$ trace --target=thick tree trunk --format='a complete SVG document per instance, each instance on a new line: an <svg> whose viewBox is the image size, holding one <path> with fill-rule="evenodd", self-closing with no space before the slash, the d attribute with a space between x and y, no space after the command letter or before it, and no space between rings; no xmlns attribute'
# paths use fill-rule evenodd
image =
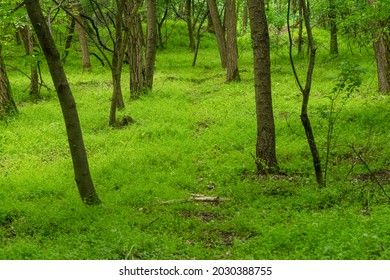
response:
<svg viewBox="0 0 390 280"><path fill-rule="evenodd" d="M235 0L226 0L226 23L227 45L226 43L227 49L227 76L226 78L227 82L234 81L239 81L240 79L238 65L238 58L237 35L237 20L235 4Z"/></svg>
<svg viewBox="0 0 390 280"><path fill-rule="evenodd" d="M256 162L259 173L264 174L272 173L277 171L277 166L275 138L275 129L272 104L271 85L270 50L269 36L267 19L265 13L265 9L264 0L248 0L251 33L254 59L254 71L256 104L257 126Z"/></svg>
<svg viewBox="0 0 390 280"><path fill-rule="evenodd" d="M13 100L12 95L11 89L6 70L2 54L2 46L0 43L0 119L9 114L17 111L16 106Z"/></svg>
<svg viewBox="0 0 390 280"><path fill-rule="evenodd" d="M147 87L150 91L153 86L153 82L155 62L157 43L157 0L147 0L147 37L146 48L145 81Z"/></svg>
<svg viewBox="0 0 390 280"><path fill-rule="evenodd" d="M39 99L41 98L38 85L38 62L31 59L31 67L30 88L30 97L35 100ZM27 56L31 56L33 54L34 48L34 40L33 35L29 27L30 26L24 25L20 30L20 32L25 50Z"/></svg>
<svg viewBox="0 0 390 280"><path fill-rule="evenodd" d="M226 45L225 34L221 21L216 3L216 0L207 0L208 7L212 21L214 27L215 35L219 51L220 56L221 64L223 68L226 68L227 64Z"/></svg>
<svg viewBox="0 0 390 280"><path fill-rule="evenodd" d="M76 181L80 195L84 203L91 205L101 203L96 193L89 170L89 166L81 129L75 101L70 88L63 68L58 50L52 37L42 11L38 0L25 0L26 8L30 19L40 43L42 49L46 58L49 68L58 96L65 122L66 128L73 164Z"/></svg>

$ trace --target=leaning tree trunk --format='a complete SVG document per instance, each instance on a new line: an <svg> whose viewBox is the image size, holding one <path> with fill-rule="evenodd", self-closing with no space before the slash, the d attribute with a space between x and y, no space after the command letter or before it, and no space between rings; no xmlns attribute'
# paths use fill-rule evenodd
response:
<svg viewBox="0 0 390 280"><path fill-rule="evenodd" d="M216 0L207 0L208 7L209 11L212 21L214 29L216 39L219 51L220 56L221 64L223 68L226 68L227 64L226 45L225 34L221 21L216 3Z"/></svg>
<svg viewBox="0 0 390 280"><path fill-rule="evenodd" d="M101 202L95 190L90 173L89 166L78 115L74 98L61 62L60 55L49 30L48 26L44 17L38 0L25 0L26 8L30 19L40 43L41 47L46 58L53 81L57 92L65 122L69 145L71 153L76 181L80 195L84 203L89 205L98 204Z"/></svg>
<svg viewBox="0 0 390 280"><path fill-rule="evenodd" d="M157 0L147 0L147 37L146 48L145 81L146 85L149 90L151 90L153 86L153 82L155 62L157 43Z"/></svg>
<svg viewBox="0 0 390 280"><path fill-rule="evenodd" d="M240 79L239 71L238 66L238 58L237 35L237 20L235 4L235 0L226 0L226 23L227 45L226 43L227 49L227 76L226 78L227 82L234 81L239 81Z"/></svg>
<svg viewBox="0 0 390 280"><path fill-rule="evenodd" d="M41 98L39 90L38 81L38 62L34 60L34 62L31 57L31 67L30 88L30 97L35 100L37 100ZM20 30L20 32L24 46L25 50L27 56L31 56L33 55L34 47L34 40L33 35L29 27L30 26L24 25Z"/></svg>
<svg viewBox="0 0 390 280"><path fill-rule="evenodd" d="M260 174L265 174L277 172L276 144L275 143L275 129L272 104L271 83L270 50L270 45L267 19L265 13L265 5L264 0L248 0L248 4L252 43L254 59L255 91L256 101L257 129L256 160L257 168Z"/></svg>
<svg viewBox="0 0 390 280"><path fill-rule="evenodd" d="M5 65L3 60L2 51L2 46L0 43L0 119L9 114L17 111L16 106L13 100L12 95L10 84L8 78L6 71Z"/></svg>

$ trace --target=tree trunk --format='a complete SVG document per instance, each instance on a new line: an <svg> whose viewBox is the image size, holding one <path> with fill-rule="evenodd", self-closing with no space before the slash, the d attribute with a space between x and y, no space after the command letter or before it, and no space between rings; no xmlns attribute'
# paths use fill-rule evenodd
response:
<svg viewBox="0 0 390 280"><path fill-rule="evenodd" d="M243 34L246 34L247 30L248 22L248 6L246 0L243 6L242 24L242 30Z"/></svg>
<svg viewBox="0 0 390 280"><path fill-rule="evenodd" d="M124 106L122 91L121 86L121 78L123 62L125 45L126 39L123 39L122 31L123 27L123 19L124 5L124 1L120 0L117 0L116 3L117 8L116 12L115 25L115 35L114 50L112 58L112 70L113 91L110 110L109 123L111 126L116 124L116 108L122 109Z"/></svg>
<svg viewBox="0 0 390 280"><path fill-rule="evenodd" d="M287 26L288 30L289 40L289 55L292 68L295 78L303 97L302 101L300 118L305 131L306 136L308 143L312 156L317 182L320 186L324 186L324 182L320 156L317 148L310 120L308 114L308 105L310 94L313 74L315 63L316 48L315 46L311 28L310 19L309 8L307 5L305 0L301 0L302 8L302 12L306 29L307 36L308 40L309 60L309 64L306 76L306 83L304 88L302 85L296 71L293 59L292 52L292 44L293 46L291 31L289 23L290 17L291 0L288 0Z"/></svg>
<svg viewBox="0 0 390 280"><path fill-rule="evenodd" d="M330 30L330 54L338 54L338 43L337 32L337 28L336 17L337 19L336 7L332 0L330 0L329 5L329 13L328 18L329 16Z"/></svg>
<svg viewBox="0 0 390 280"><path fill-rule="evenodd" d="M299 12L298 32L298 42L297 40L298 48L298 57L301 57L302 53L303 37L303 22L302 5L302 1L305 1L303 0L298 0L299 2L298 8Z"/></svg>
<svg viewBox="0 0 390 280"><path fill-rule="evenodd" d="M157 0L147 0L147 35L146 50L145 79L145 83L149 90L151 90L153 86L153 82L155 62L157 43Z"/></svg>
<svg viewBox="0 0 390 280"><path fill-rule="evenodd" d="M75 20L72 16L71 18L69 24L67 28L67 33L65 42L64 55L63 54L62 62L65 63L70 49L74 34L75 26Z"/></svg>
<svg viewBox="0 0 390 280"><path fill-rule="evenodd" d="M138 11L140 4L133 0L125 13L126 17L126 25L129 30L128 49L128 56L130 76L130 94L132 99L138 98L145 90L145 65L143 53L143 48L144 44L143 39L143 35L141 21Z"/></svg>
<svg viewBox="0 0 390 280"><path fill-rule="evenodd" d="M237 20L235 4L235 0L226 0L226 23L227 45L226 43L227 49L227 76L226 78L227 82L234 81L239 81L240 79L238 65L238 58L237 35Z"/></svg>
<svg viewBox="0 0 390 280"><path fill-rule="evenodd" d="M82 63L83 71L89 71L91 67L90 57L87 36L86 32L83 26L80 25L80 23L84 23L84 19L81 16L83 12L82 7L79 1L80 0L78 0L73 3L73 9L75 12L75 22L76 20L75 28L78 34L81 51L82 57Z"/></svg>
<svg viewBox="0 0 390 280"><path fill-rule="evenodd" d="M272 173L277 171L277 166L275 138L275 129L272 105L271 84L270 49L268 26L265 10L264 0L248 0L251 33L254 61L255 88L256 104L257 126L256 162L259 173L264 174Z"/></svg>
<svg viewBox="0 0 390 280"><path fill-rule="evenodd" d="M81 129L75 101L68 82L63 68L58 50L52 37L42 11L38 0L25 0L26 8L30 19L40 43L42 49L46 58L49 68L58 96L64 118L74 169L75 177L79 192L83 202L89 205L98 204L101 202L95 190L89 170L89 166Z"/></svg>
<svg viewBox="0 0 390 280"><path fill-rule="evenodd" d="M378 86L378 91L381 93L390 93L390 38L387 30L387 33L386 31L387 26L384 22L378 21L371 24L372 28L373 46L375 54L377 68ZM368 3L372 5L377 1L375 0L368 0Z"/></svg>
<svg viewBox="0 0 390 280"><path fill-rule="evenodd" d="M38 85L38 62L36 61L31 57L31 67L30 88L30 96L32 99L37 100L41 98ZM25 50L27 56L32 56L34 49L34 40L33 35L29 27L30 26L25 25L20 29L20 33L22 38Z"/></svg>
<svg viewBox="0 0 390 280"><path fill-rule="evenodd" d="M190 49L193 50L195 49L195 44L193 27L192 20L192 12L191 14L192 9L191 0L186 0L185 5L185 17L187 25L189 40L190 44L189 45Z"/></svg>
<svg viewBox="0 0 390 280"><path fill-rule="evenodd" d="M225 34L221 21L216 3L216 0L207 0L208 7L212 21L214 27L215 35L219 51L220 56L221 64L223 68L226 68L227 64L226 45Z"/></svg>
<svg viewBox="0 0 390 280"><path fill-rule="evenodd" d="M2 46L0 43L0 119L12 113L17 111L16 106L13 100L12 95L11 89L6 70L2 54Z"/></svg>

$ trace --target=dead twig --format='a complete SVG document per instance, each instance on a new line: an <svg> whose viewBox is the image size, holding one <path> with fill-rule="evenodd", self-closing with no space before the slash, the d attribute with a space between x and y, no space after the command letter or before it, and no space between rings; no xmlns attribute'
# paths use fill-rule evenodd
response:
<svg viewBox="0 0 390 280"><path fill-rule="evenodd" d="M181 199L177 199L160 202L159 204L170 204L174 203L193 202L198 202L213 203L217 203L229 200L231 199L224 197L218 197L205 196L201 194L189 194L192 196L189 198Z"/></svg>

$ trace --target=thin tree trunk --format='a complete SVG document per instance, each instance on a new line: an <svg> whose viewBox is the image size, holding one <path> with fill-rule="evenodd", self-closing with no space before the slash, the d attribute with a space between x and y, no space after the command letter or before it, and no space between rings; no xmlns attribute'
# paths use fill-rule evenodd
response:
<svg viewBox="0 0 390 280"><path fill-rule="evenodd" d="M242 24L242 28L243 34L246 34L247 30L248 22L248 7L247 2L246 0L243 6Z"/></svg>
<svg viewBox="0 0 390 280"><path fill-rule="evenodd" d="M2 46L0 43L0 119L14 112L18 112L14 101L12 97L12 93L11 88L7 74L5 65L2 54Z"/></svg>
<svg viewBox="0 0 390 280"><path fill-rule="evenodd" d="M238 66L238 58L237 35L237 20L235 4L235 0L226 0L226 23L227 45L226 43L227 49L227 74L226 78L227 82L234 81L239 81L240 79L239 71Z"/></svg>
<svg viewBox="0 0 390 280"><path fill-rule="evenodd" d="M305 0L298 0L299 2L298 8L299 12L298 32L298 42L297 40L298 48L298 57L301 57L302 53L303 39L303 21L302 6L302 2Z"/></svg>
<svg viewBox="0 0 390 280"><path fill-rule="evenodd" d="M254 59L254 70L256 104L257 128L256 162L259 173L264 174L273 173L277 171L276 147L275 140L275 129L273 113L271 88L270 45L267 19L265 13L265 5L264 0L248 0L251 34Z"/></svg>
<svg viewBox="0 0 390 280"><path fill-rule="evenodd" d="M67 28L67 33L65 43L64 53L63 55L62 62L65 64L67 57L69 53L69 49L70 49L74 34L75 28L75 20L72 16L71 19Z"/></svg>
<svg viewBox="0 0 390 280"><path fill-rule="evenodd" d="M190 44L189 45L190 49L194 50L195 48L195 44L193 27L192 20L192 9L191 0L186 0L185 4L185 17L187 25L189 40Z"/></svg>
<svg viewBox="0 0 390 280"><path fill-rule="evenodd" d="M225 34L221 21L216 3L216 0L207 0L208 7L212 21L214 27L215 35L219 51L220 56L221 64L223 68L226 68L227 64L226 45Z"/></svg>
<svg viewBox="0 0 390 280"><path fill-rule="evenodd" d="M308 114L308 105L311 88L313 72L314 71L315 61L316 48L314 42L310 22L310 17L306 1L301 0L302 8L302 12L304 19L307 34L308 38L309 55L309 64L306 76L306 83L304 88L301 83L297 74L293 60L292 53L292 39L290 25L289 26L290 10L291 0L288 0L288 13L287 20L288 30L290 45L290 60L294 75L295 78L303 97L301 109L301 113L300 118L305 131L308 143L312 156L317 182L320 186L324 186L323 174L322 169L321 162L318 150L316 144L310 120Z"/></svg>
<svg viewBox="0 0 390 280"><path fill-rule="evenodd" d="M89 205L98 204L101 202L95 190L90 173L89 166L78 115L74 98L68 83L67 78L62 65L59 52L51 35L48 26L44 17L38 0L25 0L26 9L40 43L42 49L46 58L49 68L58 96L65 122L69 145L71 153L76 181L80 195L84 203Z"/></svg>
<svg viewBox="0 0 390 280"><path fill-rule="evenodd" d="M31 67L30 88L30 96L32 99L37 100L41 98L38 85L38 63L37 61L33 61L32 57L31 59ZM31 56L32 56L34 49L34 40L33 35L29 27L30 26L24 25L20 30L21 35L26 54L26 55Z"/></svg>
<svg viewBox="0 0 390 280"><path fill-rule="evenodd" d="M146 44L145 75L145 83L149 90L151 90L153 86L153 82L155 62L157 43L157 0L147 0L147 40Z"/></svg>
<svg viewBox="0 0 390 280"><path fill-rule="evenodd" d="M328 17L329 15L330 29L330 54L338 54L338 46L337 27L336 19L337 19L336 7L332 0L330 0L329 5L329 12L330 10Z"/></svg>
<svg viewBox="0 0 390 280"><path fill-rule="evenodd" d="M81 22L85 26L84 22L85 22L81 15L82 15L83 12L82 7L79 1L80 0L78 0L73 3L73 8L75 12L75 22L76 20L75 28L78 34L81 51L82 57L82 63L83 71L89 71L91 67L89 49L86 31L82 25L80 24Z"/></svg>
<svg viewBox="0 0 390 280"><path fill-rule="evenodd" d="M196 44L194 52L193 63L192 61L192 66L193 68L196 64L198 53L200 45L201 36L201 29L203 25L204 22L208 16L209 12L207 11L204 15L200 21L200 22L197 29L196 36Z"/></svg>

